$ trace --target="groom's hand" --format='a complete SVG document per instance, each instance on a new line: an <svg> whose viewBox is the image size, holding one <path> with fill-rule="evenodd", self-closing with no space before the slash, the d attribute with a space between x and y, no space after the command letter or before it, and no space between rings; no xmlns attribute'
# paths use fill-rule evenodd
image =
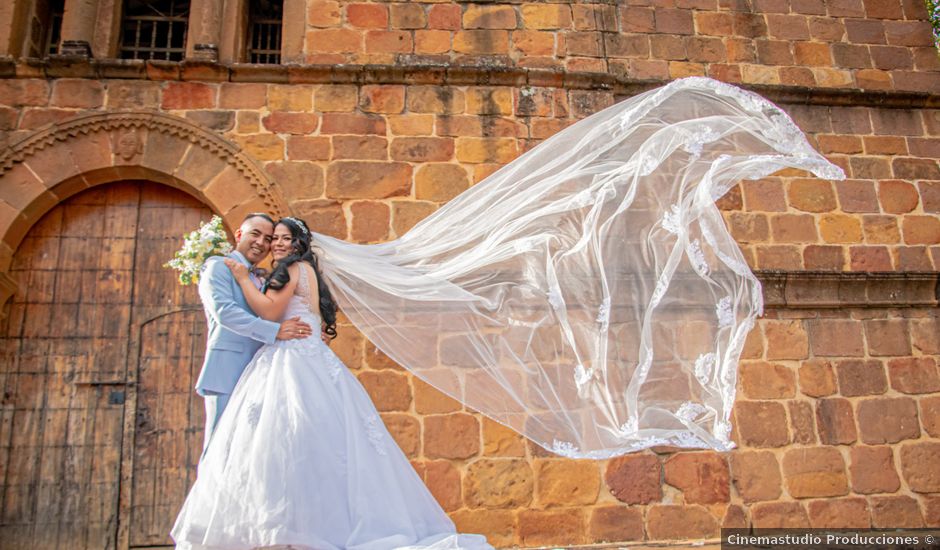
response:
<svg viewBox="0 0 940 550"><path fill-rule="evenodd" d="M305 338L311 334L312 332L310 325L300 320L300 317L295 317L282 322L276 337L277 340L287 340L301 338Z"/></svg>

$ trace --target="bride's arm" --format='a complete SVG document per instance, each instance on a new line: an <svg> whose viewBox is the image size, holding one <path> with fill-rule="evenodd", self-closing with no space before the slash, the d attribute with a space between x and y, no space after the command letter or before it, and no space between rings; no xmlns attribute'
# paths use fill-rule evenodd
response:
<svg viewBox="0 0 940 550"><path fill-rule="evenodd" d="M225 263L232 271L235 278L242 290L247 303L254 313L264 319L272 321L280 320L286 311L290 299L296 288L299 277L300 264L295 263L289 267L290 281L282 288L277 290L271 289L264 293L257 289L251 280L247 268L235 260L226 259Z"/></svg>

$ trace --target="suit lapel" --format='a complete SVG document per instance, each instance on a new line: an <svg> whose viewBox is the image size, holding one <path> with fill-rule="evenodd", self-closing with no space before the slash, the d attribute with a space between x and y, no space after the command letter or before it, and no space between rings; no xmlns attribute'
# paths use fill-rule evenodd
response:
<svg viewBox="0 0 940 550"><path fill-rule="evenodd" d="M250 310L248 307L247 301L241 288L235 277L226 267L233 290L233 295L236 296L241 305ZM226 257L233 259L249 267L250 269L251 266L243 256L235 250L229 254Z"/></svg>

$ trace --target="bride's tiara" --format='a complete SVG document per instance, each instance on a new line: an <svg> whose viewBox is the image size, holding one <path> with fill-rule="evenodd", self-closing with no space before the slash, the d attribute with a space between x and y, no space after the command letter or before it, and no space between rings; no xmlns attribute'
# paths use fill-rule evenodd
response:
<svg viewBox="0 0 940 550"><path fill-rule="evenodd" d="M281 219L285 220L289 220L295 223L308 239L311 235L310 231L304 221L294 217L288 216Z"/></svg>

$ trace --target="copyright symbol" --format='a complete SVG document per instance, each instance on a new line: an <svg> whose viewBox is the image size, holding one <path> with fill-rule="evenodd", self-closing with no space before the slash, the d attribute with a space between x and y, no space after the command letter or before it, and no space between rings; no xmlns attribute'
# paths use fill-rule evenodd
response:
<svg viewBox="0 0 940 550"><path fill-rule="evenodd" d="M934 539L935 540L933 535L926 535L925 538L925 543L929 545L931 545L934 543Z"/></svg>

